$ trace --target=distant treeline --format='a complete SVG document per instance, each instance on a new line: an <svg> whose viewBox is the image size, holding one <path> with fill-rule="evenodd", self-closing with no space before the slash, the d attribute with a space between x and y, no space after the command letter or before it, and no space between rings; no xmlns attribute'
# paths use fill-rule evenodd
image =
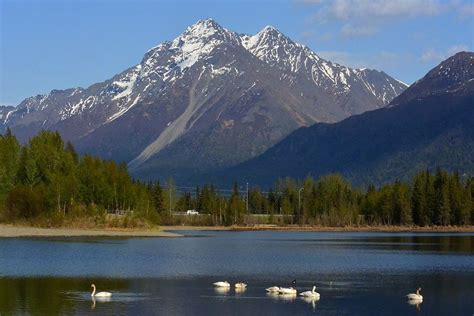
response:
<svg viewBox="0 0 474 316"><path fill-rule="evenodd" d="M176 224L178 220L196 224L217 225L248 224L253 214L264 214L265 223L286 224L302 224L336 226L349 225L469 225L474 223L474 178L440 170L433 172L427 170L417 174L410 183L395 182L378 188L371 185L365 190L354 188L340 175L332 174L316 180L310 177L300 181L288 178L281 179L268 191L263 191L256 187L244 190L235 183L232 190L223 190L210 185L184 189L175 185L170 178L163 186L159 182L145 183L133 180L128 173L126 165L89 156L78 156L72 144L64 142L57 132L42 131L22 147L9 129L4 135L0 135L0 220L6 222L24 221L49 225L108 225L135 226L139 224ZM201 214L197 216L179 216L175 215L188 210L195 210ZM108 213L121 215L107 217Z"/></svg>

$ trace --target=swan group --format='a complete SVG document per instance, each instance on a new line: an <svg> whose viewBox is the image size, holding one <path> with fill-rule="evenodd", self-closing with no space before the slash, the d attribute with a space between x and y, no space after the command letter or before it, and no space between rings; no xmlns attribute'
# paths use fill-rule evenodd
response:
<svg viewBox="0 0 474 316"><path fill-rule="evenodd" d="M230 288L231 286L231 284L227 281L219 281L212 284L216 287L226 288ZM242 282L239 282L235 283L235 288L238 289L245 289L247 286L247 284Z"/></svg>
<svg viewBox="0 0 474 316"><path fill-rule="evenodd" d="M91 297L111 297L112 295L112 293L108 292L100 292L96 293L96 288L95 284L91 284L91 287L93 290L91 294Z"/></svg>
<svg viewBox="0 0 474 316"><path fill-rule="evenodd" d="M289 297L294 298L298 293L296 289L292 287L283 287L273 286L265 289L270 295L281 295L281 297ZM320 294L316 291L316 287L317 286L313 285L312 290L299 293L300 296L306 300L310 300L314 305L314 302L320 299ZM423 302L423 297L421 294L421 286L416 291L416 293L410 293L405 296L409 303L418 305ZM92 291L91 296L93 300L93 305L95 308L95 298L110 298L112 295L112 293L103 291L104 292L96 292L96 284L91 284ZM232 285L227 281L219 281L212 284L218 289L224 289L228 291ZM236 291L243 292L246 288L248 284L241 282L236 282L235 287ZM296 280L292 281L292 285L296 285Z"/></svg>

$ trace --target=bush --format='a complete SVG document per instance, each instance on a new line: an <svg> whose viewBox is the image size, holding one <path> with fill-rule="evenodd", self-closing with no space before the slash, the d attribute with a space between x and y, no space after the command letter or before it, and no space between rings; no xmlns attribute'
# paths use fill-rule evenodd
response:
<svg viewBox="0 0 474 316"><path fill-rule="evenodd" d="M18 219L16 218L29 219L35 217L41 214L44 210L48 209L47 201L45 197L44 189L40 186L34 188L24 185L18 185L9 192L7 199L7 218L10 219Z"/></svg>

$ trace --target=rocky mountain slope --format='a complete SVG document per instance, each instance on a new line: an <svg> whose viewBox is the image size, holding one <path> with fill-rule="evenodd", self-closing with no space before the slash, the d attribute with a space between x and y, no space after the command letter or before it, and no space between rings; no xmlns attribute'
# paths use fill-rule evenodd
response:
<svg viewBox="0 0 474 316"><path fill-rule="evenodd" d="M318 123L310 127L304 127L297 130L260 156L214 176L213 181L221 179L225 182L236 180L267 185L279 177L289 176L302 178L307 175L318 176L335 172L341 173L356 184L379 183L407 178L422 169L441 167L448 170L458 170L462 174L474 175L474 52L461 52L444 61L425 76L392 101L388 107L354 116L334 124Z"/></svg>

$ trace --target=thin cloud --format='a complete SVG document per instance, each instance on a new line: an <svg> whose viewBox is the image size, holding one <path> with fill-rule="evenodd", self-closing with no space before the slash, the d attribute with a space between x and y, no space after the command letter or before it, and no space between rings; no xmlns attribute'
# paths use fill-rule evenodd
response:
<svg viewBox="0 0 474 316"><path fill-rule="evenodd" d="M459 44L461 45L455 45L448 48L447 50L443 51L438 50L431 48L423 52L419 59L421 62L426 63L439 62L459 52L464 51L468 51L469 47L468 46L464 44Z"/></svg>
<svg viewBox="0 0 474 316"><path fill-rule="evenodd" d="M445 6L438 1L434 0L393 0L389 1L383 0L338 0L330 1L320 2L320 8L318 14L320 18L335 19L341 20L360 19L374 18L381 17L432 16L440 14L443 10Z"/></svg>
<svg viewBox="0 0 474 316"><path fill-rule="evenodd" d="M367 67L367 63L365 61L358 57L346 51L317 51L317 54L323 58L332 62L334 62L342 65L347 66L354 68L362 68Z"/></svg>
<svg viewBox="0 0 474 316"><path fill-rule="evenodd" d="M458 12L461 17L464 18L468 18L474 16L474 4L472 3L461 6L461 7L458 8Z"/></svg>
<svg viewBox="0 0 474 316"><path fill-rule="evenodd" d="M374 26L364 25L355 26L350 24L345 24L341 29L341 35L345 37L365 36L369 36L374 34L378 31L377 30Z"/></svg>

